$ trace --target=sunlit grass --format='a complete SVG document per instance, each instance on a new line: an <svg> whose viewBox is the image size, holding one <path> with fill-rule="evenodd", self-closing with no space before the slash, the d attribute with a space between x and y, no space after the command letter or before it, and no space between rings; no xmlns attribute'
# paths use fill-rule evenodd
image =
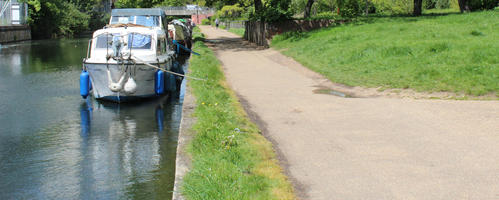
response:
<svg viewBox="0 0 499 200"><path fill-rule="evenodd" d="M356 86L395 88L410 88L419 91L427 91L431 92L446 91L471 95L479 95L494 94L499 96L499 10L460 14L451 14L443 16L401 17L374 17L368 20L364 19L357 22L305 33L295 32L275 36L272 42L272 48L283 49L283 53L294 58L306 66L324 75L335 82Z"/></svg>
<svg viewBox="0 0 499 200"><path fill-rule="evenodd" d="M245 29L243 28L230 28L228 31L235 34L240 36L242 37L244 35L245 31Z"/></svg>

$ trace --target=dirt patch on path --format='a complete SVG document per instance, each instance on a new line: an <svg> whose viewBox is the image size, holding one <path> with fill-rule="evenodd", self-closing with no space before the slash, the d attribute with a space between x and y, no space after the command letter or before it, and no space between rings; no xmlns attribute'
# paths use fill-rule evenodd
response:
<svg viewBox="0 0 499 200"><path fill-rule="evenodd" d="M243 104L264 126L265 134L273 143L287 167L287 173L292 179L299 196L303 199L497 199L499 195L499 149L497 145L499 141L499 103L495 101L420 100L393 98L373 98L369 96L362 98L346 98L339 95L324 95L321 86L329 84L327 80L274 50L268 49L262 50L250 45L242 45L242 41L236 36L225 31L202 26L203 30L215 51L217 56L221 60L229 85L244 100Z"/></svg>

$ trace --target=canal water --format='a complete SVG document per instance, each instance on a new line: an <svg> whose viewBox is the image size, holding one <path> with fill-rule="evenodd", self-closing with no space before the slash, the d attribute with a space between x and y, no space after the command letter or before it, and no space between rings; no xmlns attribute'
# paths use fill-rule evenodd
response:
<svg viewBox="0 0 499 200"><path fill-rule="evenodd" d="M65 39L57 40L31 41L0 46L0 200L15 199L171 199L174 179L177 140L181 111L181 98L162 98L134 104L119 104L99 102L92 99L84 100L79 96L79 77L82 59L86 54L88 39Z"/></svg>

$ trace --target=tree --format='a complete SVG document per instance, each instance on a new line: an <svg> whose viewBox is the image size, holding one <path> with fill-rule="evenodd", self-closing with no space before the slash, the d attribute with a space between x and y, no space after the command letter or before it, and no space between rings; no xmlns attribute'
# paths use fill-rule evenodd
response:
<svg viewBox="0 0 499 200"><path fill-rule="evenodd" d="M254 0L255 13L262 13L263 11L262 1L260 0Z"/></svg>
<svg viewBox="0 0 499 200"><path fill-rule="evenodd" d="M369 4L368 0L365 0L365 15L368 16L369 12Z"/></svg>
<svg viewBox="0 0 499 200"><path fill-rule="evenodd" d="M470 11L470 10L467 0L458 0L458 3L460 8L460 12Z"/></svg>
<svg viewBox="0 0 499 200"><path fill-rule="evenodd" d="M422 13L422 0L414 0L414 4L413 15L416 16L420 16Z"/></svg>
<svg viewBox="0 0 499 200"><path fill-rule="evenodd" d="M77 4L63 0L28 0L29 17L28 22L32 29L33 38L46 38L64 36L71 36L75 34L80 33L88 29L90 17L88 13L88 4L82 2Z"/></svg>
<svg viewBox="0 0 499 200"><path fill-rule="evenodd" d="M310 16L312 6L314 2L314 0L308 0L306 5L305 7L304 18L309 18Z"/></svg>

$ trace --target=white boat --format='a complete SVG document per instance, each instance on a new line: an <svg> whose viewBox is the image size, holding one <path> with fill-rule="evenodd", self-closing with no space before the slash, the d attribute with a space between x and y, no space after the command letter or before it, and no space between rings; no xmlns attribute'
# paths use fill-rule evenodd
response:
<svg viewBox="0 0 499 200"><path fill-rule="evenodd" d="M86 57L83 62L83 71L80 77L80 92L83 98L91 93L96 99L101 99L120 102L161 96L176 89L176 76L169 71L183 71L174 68L175 54L171 47L171 42L167 36L167 24L164 11L160 9L113 9L111 15L110 22L105 28L95 31L89 45Z"/></svg>

